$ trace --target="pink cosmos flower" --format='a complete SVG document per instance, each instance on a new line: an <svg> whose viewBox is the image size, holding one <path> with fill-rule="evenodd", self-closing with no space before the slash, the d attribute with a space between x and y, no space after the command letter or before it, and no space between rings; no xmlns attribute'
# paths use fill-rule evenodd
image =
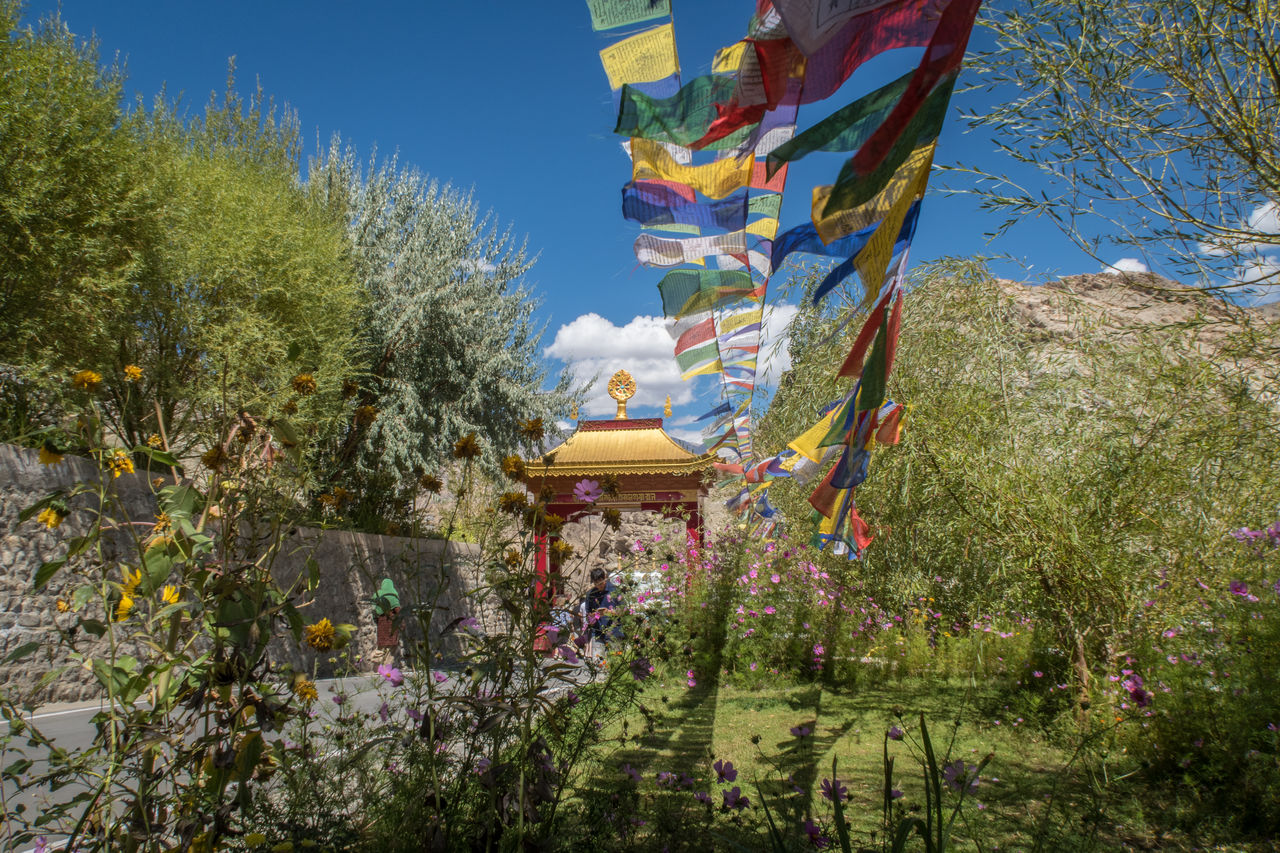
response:
<svg viewBox="0 0 1280 853"><path fill-rule="evenodd" d="M573 492L574 498L588 504L595 503L603 495L603 491L598 481L583 479L575 484Z"/></svg>
<svg viewBox="0 0 1280 853"><path fill-rule="evenodd" d="M402 672L397 668L387 664L379 665L377 672L381 676L393 686L397 687L401 685L404 680Z"/></svg>

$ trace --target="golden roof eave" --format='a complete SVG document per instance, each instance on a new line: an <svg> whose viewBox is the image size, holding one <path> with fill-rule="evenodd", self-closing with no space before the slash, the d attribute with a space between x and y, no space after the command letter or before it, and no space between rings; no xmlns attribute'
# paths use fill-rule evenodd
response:
<svg viewBox="0 0 1280 853"><path fill-rule="evenodd" d="M662 428L662 419L632 419L608 421L581 421L578 429L560 445L546 454L526 461L528 480L546 477L601 476L607 474L658 474L693 475L711 467L718 455L713 451L701 454L692 453L675 442Z"/></svg>

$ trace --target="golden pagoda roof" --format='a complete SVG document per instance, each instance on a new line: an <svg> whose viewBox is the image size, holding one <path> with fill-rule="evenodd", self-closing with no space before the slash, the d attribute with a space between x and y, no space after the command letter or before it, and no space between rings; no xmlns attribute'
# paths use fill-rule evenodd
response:
<svg viewBox="0 0 1280 853"><path fill-rule="evenodd" d="M543 456L527 461L528 478L567 476L598 476L610 473L621 474L695 474L709 467L717 457L715 451L699 455L692 453L680 445L662 429L662 418L590 420L580 421L576 430L566 441Z"/></svg>

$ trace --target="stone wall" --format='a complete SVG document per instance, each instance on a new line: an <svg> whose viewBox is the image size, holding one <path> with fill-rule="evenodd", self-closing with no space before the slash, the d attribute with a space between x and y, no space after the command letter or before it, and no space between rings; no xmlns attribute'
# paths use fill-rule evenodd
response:
<svg viewBox="0 0 1280 853"><path fill-rule="evenodd" d="M272 570L279 584L296 585L305 620L312 622L325 617L336 623L347 622L358 626L350 653L360 668L375 667L376 628L369 600L384 576L395 581L404 609L425 609L437 629L457 618L474 617L486 633L503 633L508 627L494 597L474 594L484 586L477 546L426 540L298 528L288 537ZM72 512L57 529L50 530L33 519L18 524L18 513L51 493L97 477L97 469L90 461L68 456L58 466L41 466L35 450L0 444L0 661L25 642L41 642L41 651L17 664L0 664L0 690L12 695L26 695L48 672L66 670L37 694L38 701L74 701L97 697L99 687L91 674L70 657L57 635L75 625L76 615L57 612L57 599L70 596L73 584L69 573L60 573L41 591L32 590L32 579L41 563L66 555L67 541L86 532L95 517L93 499L86 495L72 501ZM145 525L155 520L156 505L147 473L122 476L110 483L129 517ZM327 655L317 661L289 638L273 641L269 652L273 661L311 670L314 664L322 676L333 669ZM131 545L124 537L106 538L105 555L109 561L130 553ZM307 559L315 558L321 579L314 593L304 591ZM80 636L80 651L90 657L104 653L104 643ZM421 639L410 627L401 642ZM447 645L437 650L447 657L453 650ZM104 619L103 612L88 612L87 616Z"/></svg>

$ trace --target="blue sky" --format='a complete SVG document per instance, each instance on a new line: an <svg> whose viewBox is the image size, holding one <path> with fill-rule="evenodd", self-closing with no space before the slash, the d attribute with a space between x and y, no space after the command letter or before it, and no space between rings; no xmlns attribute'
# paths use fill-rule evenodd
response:
<svg viewBox="0 0 1280 853"><path fill-rule="evenodd" d="M29 19L59 8L73 33L96 36L104 61L118 54L127 63L127 90L150 98L164 86L194 112L225 85L228 57L236 56L238 87L244 93L260 82L265 92L297 111L311 150L338 132L366 158L374 148L473 194L482 209L489 209L540 256L530 280L541 295L550 369L574 362L580 374L630 365L641 387L632 412L652 416L670 392L677 406L673 426L702 413L715 388L712 379L695 386L679 383L664 332L656 284L663 271L638 268L631 245L639 229L620 216L620 188L631 172L615 135L613 102L597 53L627 30L595 33L582 0L545 3L302 2L175 2L171 0L65 0L29 3ZM940 256L1007 253L1031 265L1000 264L999 273L1011 277L1098 271L1100 264L1077 251L1049 223L1022 223L998 243L988 244L983 233L999 224L969 197L943 197L935 192L926 200L912 252L913 263ZM674 0L674 22L684 78L708 72L713 51L744 36L753 0ZM868 64L829 100L800 108L801 129L913 65L918 51L898 51ZM810 187L831 182L841 163L840 155L814 156L791 170L782 219L784 230L806 218ZM1006 169L989 140L966 133L958 116L951 117L940 141L938 160ZM775 275L770 300L780 303L774 325L790 316L784 284ZM587 413L611 412L600 384ZM974 96L959 96L955 106L975 106Z"/></svg>

